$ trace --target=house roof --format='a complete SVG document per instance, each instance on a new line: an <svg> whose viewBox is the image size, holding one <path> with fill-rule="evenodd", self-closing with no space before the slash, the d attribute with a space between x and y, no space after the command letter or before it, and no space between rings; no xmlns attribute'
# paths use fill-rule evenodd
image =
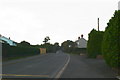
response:
<svg viewBox="0 0 120 80"><path fill-rule="evenodd" d="M0 40L4 40L4 39L14 42L14 41L6 37L2 36L0 36Z"/></svg>
<svg viewBox="0 0 120 80"><path fill-rule="evenodd" d="M2 36L0 36L0 42L4 42L2 43L6 42L10 45L12 46L16 46L16 42L15 42L12 40L6 37Z"/></svg>

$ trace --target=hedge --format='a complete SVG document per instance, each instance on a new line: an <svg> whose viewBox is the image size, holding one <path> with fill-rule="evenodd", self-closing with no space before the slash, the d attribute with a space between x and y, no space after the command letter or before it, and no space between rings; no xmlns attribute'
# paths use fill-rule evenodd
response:
<svg viewBox="0 0 120 80"><path fill-rule="evenodd" d="M49 43L45 43L45 44L39 46L39 48L46 48L47 53L54 53L59 50L59 47L56 47L56 46Z"/></svg>
<svg viewBox="0 0 120 80"><path fill-rule="evenodd" d="M114 16L110 19L108 24L105 30L105 31L102 44L102 53L104 57L107 64L112 67L120 67L120 11L115 11Z"/></svg>
<svg viewBox="0 0 120 80"><path fill-rule="evenodd" d="M94 29L89 33L89 37L87 45L87 53L88 57L95 58L96 58L97 55L101 55L102 54L101 47L102 42L104 33L103 31L97 31Z"/></svg>
<svg viewBox="0 0 120 80"><path fill-rule="evenodd" d="M85 54L87 53L86 48L74 48L72 52L72 53L77 54L81 55L80 54L80 53Z"/></svg>
<svg viewBox="0 0 120 80"><path fill-rule="evenodd" d="M7 44L2 44L2 55L3 59L15 57L22 57L27 56L40 54L40 50L38 48L24 47L14 46L10 46Z"/></svg>

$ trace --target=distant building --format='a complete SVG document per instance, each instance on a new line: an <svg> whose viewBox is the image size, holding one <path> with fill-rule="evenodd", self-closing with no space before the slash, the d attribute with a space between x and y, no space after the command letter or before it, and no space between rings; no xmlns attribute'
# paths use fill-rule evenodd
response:
<svg viewBox="0 0 120 80"><path fill-rule="evenodd" d="M87 48L87 40L84 39L82 34L80 39L80 37L77 38L79 39L75 41L77 45L76 47L81 48Z"/></svg>
<svg viewBox="0 0 120 80"><path fill-rule="evenodd" d="M17 46L17 44L13 41L9 39L11 38L7 38L1 35L0 36L0 43L7 43L11 46Z"/></svg>

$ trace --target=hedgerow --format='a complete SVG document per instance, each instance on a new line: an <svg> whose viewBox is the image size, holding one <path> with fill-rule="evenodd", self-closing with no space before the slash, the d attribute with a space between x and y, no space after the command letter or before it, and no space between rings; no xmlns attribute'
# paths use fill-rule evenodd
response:
<svg viewBox="0 0 120 80"><path fill-rule="evenodd" d="M104 32L102 31L97 31L94 29L89 33L89 37L87 45L87 53L88 57L95 58L96 58L97 55L101 55L102 54L101 50L101 46L103 38L103 36Z"/></svg>
<svg viewBox="0 0 120 80"><path fill-rule="evenodd" d="M112 67L120 67L120 11L115 11L114 15L109 21L109 23L108 23L106 28L105 31L103 38L102 47L102 53L107 64Z"/></svg>

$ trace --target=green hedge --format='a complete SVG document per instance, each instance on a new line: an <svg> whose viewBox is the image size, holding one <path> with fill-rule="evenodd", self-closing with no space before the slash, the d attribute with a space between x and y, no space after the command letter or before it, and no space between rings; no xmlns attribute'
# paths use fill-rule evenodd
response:
<svg viewBox="0 0 120 80"><path fill-rule="evenodd" d="M2 47L2 55L3 59L8 58L17 57L21 57L33 55L40 54L40 52L38 48L24 47L14 46L10 46L7 44L3 44Z"/></svg>
<svg viewBox="0 0 120 80"><path fill-rule="evenodd" d="M103 36L104 32L102 31L97 31L93 29L89 34L89 37L87 45L87 53L88 57L95 58L96 58L97 55L101 55L102 54L101 50L101 46L103 38Z"/></svg>
<svg viewBox="0 0 120 80"><path fill-rule="evenodd" d="M81 53L86 54L87 53L86 48L74 48L72 52L72 53L77 54L81 55L79 54Z"/></svg>
<svg viewBox="0 0 120 80"><path fill-rule="evenodd" d="M112 67L120 67L120 11L115 11L114 16L110 19L107 27L106 28L103 39L102 48L102 52L107 64Z"/></svg>
<svg viewBox="0 0 120 80"><path fill-rule="evenodd" d="M49 53L54 53L58 50L60 49L54 45L49 43L46 43L41 45L40 44L39 48L46 48L46 52Z"/></svg>

